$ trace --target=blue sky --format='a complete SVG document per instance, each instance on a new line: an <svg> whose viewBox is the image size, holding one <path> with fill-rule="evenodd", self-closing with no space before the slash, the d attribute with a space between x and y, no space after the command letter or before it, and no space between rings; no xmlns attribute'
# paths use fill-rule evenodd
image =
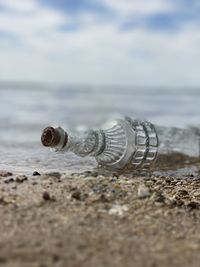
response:
<svg viewBox="0 0 200 267"><path fill-rule="evenodd" d="M111 84L149 86L200 86L200 0L194 0L0 0L0 80L39 81L53 83L94 84Z"/></svg>

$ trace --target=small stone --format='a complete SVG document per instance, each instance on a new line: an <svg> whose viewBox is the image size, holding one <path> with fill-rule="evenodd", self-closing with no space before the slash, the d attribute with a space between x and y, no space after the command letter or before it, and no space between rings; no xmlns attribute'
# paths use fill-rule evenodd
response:
<svg viewBox="0 0 200 267"><path fill-rule="evenodd" d="M113 176L110 180L110 182L115 182L119 179L117 177Z"/></svg>
<svg viewBox="0 0 200 267"><path fill-rule="evenodd" d="M35 176L40 176L42 174L38 173L40 172L34 171L32 175Z"/></svg>
<svg viewBox="0 0 200 267"><path fill-rule="evenodd" d="M72 193L71 197L77 200L81 200L81 191L80 190L76 190Z"/></svg>
<svg viewBox="0 0 200 267"><path fill-rule="evenodd" d="M184 201L180 199L176 199L175 202L177 206L183 206L184 202Z"/></svg>
<svg viewBox="0 0 200 267"><path fill-rule="evenodd" d="M53 262L58 262L60 258L59 255L55 254L54 256L53 254Z"/></svg>
<svg viewBox="0 0 200 267"><path fill-rule="evenodd" d="M98 199L100 202L109 202L110 200L109 196L105 194L101 194Z"/></svg>
<svg viewBox="0 0 200 267"><path fill-rule="evenodd" d="M3 257L0 257L0 265L2 263L6 263L7 259Z"/></svg>
<svg viewBox="0 0 200 267"><path fill-rule="evenodd" d="M115 215L121 217L123 216L126 211L128 211L128 209L127 205L119 205L115 204L117 205L113 205L110 209L108 213L110 214L108 215Z"/></svg>
<svg viewBox="0 0 200 267"><path fill-rule="evenodd" d="M42 196L45 201L47 201L51 200L50 194L46 191L42 193L44 194Z"/></svg>
<svg viewBox="0 0 200 267"><path fill-rule="evenodd" d="M166 198L165 200L165 204L172 208L176 206L177 204L175 198Z"/></svg>
<svg viewBox="0 0 200 267"><path fill-rule="evenodd" d="M9 183L14 182L14 178L12 177L8 177L4 179L3 182L8 184Z"/></svg>
<svg viewBox="0 0 200 267"><path fill-rule="evenodd" d="M10 172L4 171L0 171L0 176L3 177L8 177L14 175Z"/></svg>
<svg viewBox="0 0 200 267"><path fill-rule="evenodd" d="M32 181L31 184L33 185L37 185L39 183L35 181Z"/></svg>
<svg viewBox="0 0 200 267"><path fill-rule="evenodd" d="M4 204L5 205L10 204L14 204L14 200L8 197L7 198L5 197L0 197L0 204Z"/></svg>
<svg viewBox="0 0 200 267"><path fill-rule="evenodd" d="M18 188L16 187L18 186L14 185L13 184L12 189L16 190Z"/></svg>
<svg viewBox="0 0 200 267"><path fill-rule="evenodd" d="M16 182L18 183L22 183L27 180L28 180L27 176L23 175L20 175L16 177Z"/></svg>
<svg viewBox="0 0 200 267"><path fill-rule="evenodd" d="M95 177L97 177L99 175L98 172L92 172L92 176Z"/></svg>
<svg viewBox="0 0 200 267"><path fill-rule="evenodd" d="M188 208L192 210L193 209L199 209L199 203L194 201L192 201L188 203L187 206Z"/></svg>
<svg viewBox="0 0 200 267"><path fill-rule="evenodd" d="M155 192L152 197L152 198L155 202L164 203L165 201L165 197L161 194L163 193L158 192Z"/></svg>
<svg viewBox="0 0 200 267"><path fill-rule="evenodd" d="M3 197L0 197L0 204L4 204L5 202Z"/></svg>
<svg viewBox="0 0 200 267"><path fill-rule="evenodd" d="M175 180L173 181L171 181L171 185L174 185L172 186L177 185L177 181Z"/></svg>
<svg viewBox="0 0 200 267"><path fill-rule="evenodd" d="M146 181L146 185L148 186L152 186L153 184L154 183L150 180L148 181Z"/></svg>
<svg viewBox="0 0 200 267"><path fill-rule="evenodd" d="M168 178L167 176L165 180L167 183L171 183L172 179L172 178L168 176Z"/></svg>
<svg viewBox="0 0 200 267"><path fill-rule="evenodd" d="M159 186L154 186L154 190L157 191L161 190L162 189L162 185L157 185Z"/></svg>
<svg viewBox="0 0 200 267"><path fill-rule="evenodd" d="M178 191L178 194L183 196L188 195L189 195L187 190L183 189L182 189Z"/></svg>
<svg viewBox="0 0 200 267"><path fill-rule="evenodd" d="M138 188L138 190L137 194L139 198L145 198L150 196L150 192L148 187L143 184L140 184Z"/></svg>
<svg viewBox="0 0 200 267"><path fill-rule="evenodd" d="M200 196L200 192L194 192L193 195L195 197L199 197Z"/></svg>
<svg viewBox="0 0 200 267"><path fill-rule="evenodd" d="M113 178L117 178L118 179L119 178L119 174L117 173L113 173L112 176Z"/></svg>
<svg viewBox="0 0 200 267"><path fill-rule="evenodd" d="M157 185L161 185L163 182L163 180L157 180L156 183Z"/></svg>

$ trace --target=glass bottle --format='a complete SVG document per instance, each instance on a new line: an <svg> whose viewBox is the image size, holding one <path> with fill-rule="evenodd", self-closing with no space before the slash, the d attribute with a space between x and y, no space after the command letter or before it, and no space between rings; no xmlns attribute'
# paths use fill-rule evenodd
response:
<svg viewBox="0 0 200 267"><path fill-rule="evenodd" d="M157 126L147 121L132 119L128 117L118 119L109 121L100 129L90 129L86 131L69 132L60 127L56 128L50 127L45 128L41 137L42 144L47 147L51 147L55 151L65 152L70 151L81 157L90 156L95 158L99 166L114 169L122 169L127 168L138 169L140 168L145 169L153 166L153 162L157 162L157 165L167 165L170 161L179 162L199 161L200 151L199 130L195 128L181 129L173 127L167 127Z"/></svg>

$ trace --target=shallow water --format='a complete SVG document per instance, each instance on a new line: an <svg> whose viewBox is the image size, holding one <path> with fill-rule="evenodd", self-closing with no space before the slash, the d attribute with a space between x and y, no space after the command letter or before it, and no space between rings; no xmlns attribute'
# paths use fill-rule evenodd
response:
<svg viewBox="0 0 200 267"><path fill-rule="evenodd" d="M164 88L160 89L145 88L141 89L137 88L89 87L83 86L78 87L52 88L43 87L16 89L14 85L13 88L0 88L0 95L0 169L31 173L36 170L40 172L56 171L71 172L89 170L96 166L95 161L89 158L84 159L76 157L72 154L56 154L42 147L40 143L40 137L42 129L48 125L70 127L85 125L90 126L96 126L98 121L100 124L105 118L119 114L123 114L135 117L144 118L154 123L162 125L175 126L184 127L188 125L200 126L200 108L199 104L200 96L200 90L196 89L168 89Z"/></svg>

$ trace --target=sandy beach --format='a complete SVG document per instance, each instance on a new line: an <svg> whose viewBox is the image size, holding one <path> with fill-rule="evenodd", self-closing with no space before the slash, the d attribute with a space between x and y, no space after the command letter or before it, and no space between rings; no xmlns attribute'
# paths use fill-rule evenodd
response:
<svg viewBox="0 0 200 267"><path fill-rule="evenodd" d="M200 267L200 62L200 1L134 0L0 0L0 267Z"/></svg>
<svg viewBox="0 0 200 267"><path fill-rule="evenodd" d="M36 172L31 175L21 175L4 171L0 171L0 266L13 267L85 266L89 267L98 266L133 266L137 267L176 266L199 266L200 234L200 179L198 174L187 173L184 178L167 175L143 174L134 174L120 175L113 173L104 174L96 171L73 174L65 174L56 172L40 174Z"/></svg>

